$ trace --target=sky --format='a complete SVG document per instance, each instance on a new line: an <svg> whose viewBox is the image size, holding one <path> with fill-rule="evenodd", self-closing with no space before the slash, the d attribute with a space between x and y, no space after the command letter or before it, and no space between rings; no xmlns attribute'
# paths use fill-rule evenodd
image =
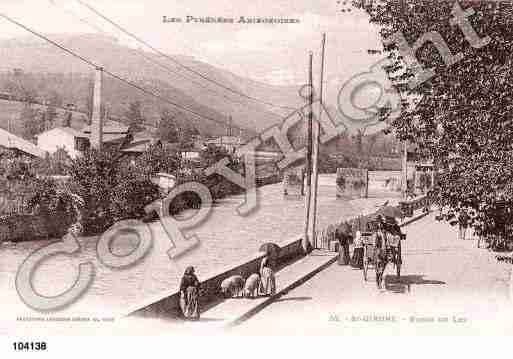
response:
<svg viewBox="0 0 513 359"><path fill-rule="evenodd" d="M366 70L379 59L367 54L367 50L380 48L378 29L369 23L366 15L362 11L341 12L342 4L334 0L256 0L249 1L232 0L83 0L159 49L172 54L186 55L255 80L280 85L304 84L307 76L308 53L313 50L316 78L320 64L320 49L322 32L327 32L326 80L328 96L336 96L337 90L349 77ZM105 33L117 37L122 43L135 47L141 46L108 24L75 0L1 0L0 12L9 16L36 30L47 34L66 33ZM203 17L273 17L296 18L300 20L300 24L231 24L163 23L163 16L184 18L188 16ZM25 31L0 19L0 38L27 36Z"/></svg>

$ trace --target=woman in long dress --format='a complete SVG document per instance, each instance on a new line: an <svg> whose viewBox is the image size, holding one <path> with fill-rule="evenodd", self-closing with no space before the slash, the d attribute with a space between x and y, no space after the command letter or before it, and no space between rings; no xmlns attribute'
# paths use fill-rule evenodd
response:
<svg viewBox="0 0 513 359"><path fill-rule="evenodd" d="M335 232L335 236L339 243L339 254L338 261L339 265L349 265L351 260L349 250L349 244L352 239L351 228L349 224L346 222L337 227Z"/></svg>
<svg viewBox="0 0 513 359"><path fill-rule="evenodd" d="M362 237L361 232L358 230L356 233L354 241L354 245L353 256L351 262L351 266L358 269L363 269L363 257L364 251Z"/></svg>
<svg viewBox="0 0 513 359"><path fill-rule="evenodd" d="M187 319L198 320L200 316L199 301L199 293L200 283L197 277L196 278L194 267L190 266L186 270L182 278L180 286L180 305L184 318Z"/></svg>
<svg viewBox="0 0 513 359"><path fill-rule="evenodd" d="M260 286L260 294L267 296L274 295L276 292L276 284L274 272L270 266L268 257L265 257L262 261L260 267L260 273L261 277Z"/></svg>

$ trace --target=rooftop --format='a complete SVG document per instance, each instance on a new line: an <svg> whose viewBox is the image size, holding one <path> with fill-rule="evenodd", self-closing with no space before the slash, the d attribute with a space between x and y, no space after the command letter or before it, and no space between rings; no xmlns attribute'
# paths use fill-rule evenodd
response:
<svg viewBox="0 0 513 359"><path fill-rule="evenodd" d="M10 149L15 149L19 151L23 152L35 157L43 158L46 156L46 152L42 150L38 147L32 143L7 131L0 129L0 146Z"/></svg>
<svg viewBox="0 0 513 359"><path fill-rule="evenodd" d="M128 133L129 127L121 123L116 121L109 120L105 122L104 121L103 132L105 134L124 134ZM83 128L82 131L83 132L87 134L91 134L91 125L90 125Z"/></svg>

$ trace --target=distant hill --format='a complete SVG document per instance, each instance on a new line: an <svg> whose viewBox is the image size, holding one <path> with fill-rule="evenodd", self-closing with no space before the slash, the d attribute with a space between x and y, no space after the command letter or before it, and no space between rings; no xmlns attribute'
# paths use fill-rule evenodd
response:
<svg viewBox="0 0 513 359"><path fill-rule="evenodd" d="M282 117L291 111L278 109L258 104L205 81L196 75L189 73L166 59L154 54L120 45L115 38L101 35L50 35L51 38L111 71L167 98L178 104L217 120L228 122L228 117L232 116L234 125L247 129L249 133L261 130L281 121ZM5 69L20 69L34 81L38 93L45 95L55 90L62 97L65 103L74 103L80 108L85 109L90 93L92 71L91 67L50 45L35 38L26 37L0 41L1 66L4 71L0 85L0 91L5 91L1 84L13 80L11 71L5 74ZM298 95L298 88L274 86L247 79L186 56L172 55L174 59L210 78L229 87L265 101L284 106L299 107L304 102ZM150 124L156 123L163 108L174 108L106 76L105 101L110 107L113 115L122 116L129 103L139 99L143 104L144 114ZM202 133L215 134L225 134L227 128L188 113L184 113ZM170 73L142 57L142 53L208 88L207 90L185 79ZM0 126L4 127L2 124L4 115L0 115ZM215 95L211 92L216 91L222 95Z"/></svg>
<svg viewBox="0 0 513 359"><path fill-rule="evenodd" d="M20 116L24 103L24 102L0 100L0 128L7 130L19 136L22 136L23 130L23 124L20 120ZM72 121L71 125L73 128L80 129L88 123L88 117L83 113L75 111L72 114ZM57 109L57 118L55 122L55 126L62 126L65 116L65 109ZM47 106L37 105L37 104L33 107L37 109L45 110ZM32 140L31 138L26 140Z"/></svg>

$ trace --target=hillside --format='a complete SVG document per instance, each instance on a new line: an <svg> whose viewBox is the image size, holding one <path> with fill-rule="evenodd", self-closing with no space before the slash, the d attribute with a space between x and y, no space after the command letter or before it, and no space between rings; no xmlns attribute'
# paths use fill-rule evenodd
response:
<svg viewBox="0 0 513 359"><path fill-rule="evenodd" d="M15 101L0 100L0 128L21 136L23 131L23 124L20 119L20 116L24 103ZM87 116L82 113L76 111L72 113L72 120L71 127L78 129L84 127L88 122ZM57 109L57 115L56 126L60 126L65 117L65 111L62 109ZM40 109L44 111L45 106L39 105L33 105L35 109Z"/></svg>
<svg viewBox="0 0 513 359"><path fill-rule="evenodd" d="M199 77L156 55L120 45L114 38L98 35L80 35L76 36L52 35L50 37L117 74L159 94L178 104L217 120L227 122L232 115L234 125L253 131L258 131L278 122L289 111L262 105L209 83ZM61 95L66 103L74 103L83 108L87 102L90 91L91 67L68 55L46 43L33 38L18 38L0 42L0 52L2 59L2 68L12 69L17 68L34 77L38 83L39 91L45 92L56 91ZM282 87L265 84L242 77L185 56L172 55L177 61L226 86L262 100L284 106L300 106L302 102L295 87ZM111 106L114 115L121 116L131 101L138 100L143 102L145 114L150 123L156 121L162 108L172 106L164 104L125 85L116 80L106 77L105 102ZM225 133L227 129L193 115L185 113L200 131L217 134ZM167 70L152 63L142 56L145 56L164 64ZM185 75L186 79L168 71L169 69Z"/></svg>

